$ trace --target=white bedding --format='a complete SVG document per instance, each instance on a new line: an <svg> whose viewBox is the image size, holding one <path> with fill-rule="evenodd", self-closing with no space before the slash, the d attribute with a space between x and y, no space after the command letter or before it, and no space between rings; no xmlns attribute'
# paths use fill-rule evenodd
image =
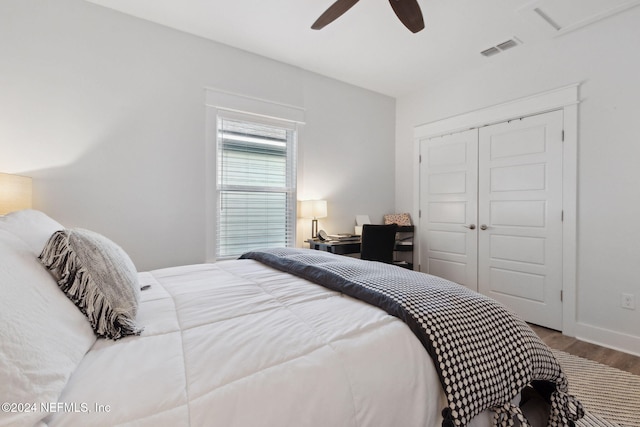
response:
<svg viewBox="0 0 640 427"><path fill-rule="evenodd" d="M364 426L378 427L393 426L442 426L441 410L447 405L432 361L418 340L404 323L379 309L250 260L235 260L216 263L179 267L140 273L141 285L151 285L150 289L142 291L138 319L145 329L141 336L114 341L98 339L74 373L58 401L68 403L44 420L51 426L104 426L108 425L245 427ZM470 425L474 427L488 426L490 415L485 412L476 417Z"/></svg>

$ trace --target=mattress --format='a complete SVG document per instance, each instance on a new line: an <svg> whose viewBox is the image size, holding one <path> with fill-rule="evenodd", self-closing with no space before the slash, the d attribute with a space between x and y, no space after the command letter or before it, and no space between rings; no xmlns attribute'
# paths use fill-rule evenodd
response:
<svg viewBox="0 0 640 427"><path fill-rule="evenodd" d="M441 411L447 402L431 359L417 338L403 322L370 305L251 260L232 260L215 263L176 267L140 273L141 286L150 286L141 293L138 322L145 327L143 333L116 341L98 339L71 376L51 415L44 420L49 426L99 425L248 427L261 426L357 426L361 427L408 426L434 427L443 425ZM472 420L470 427L490 426L490 413L483 412Z"/></svg>

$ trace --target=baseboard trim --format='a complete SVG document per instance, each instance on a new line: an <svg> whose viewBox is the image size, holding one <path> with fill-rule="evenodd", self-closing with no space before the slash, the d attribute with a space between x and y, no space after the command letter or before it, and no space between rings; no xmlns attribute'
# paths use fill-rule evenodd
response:
<svg viewBox="0 0 640 427"><path fill-rule="evenodd" d="M576 338L587 342L638 356L640 356L640 337L622 333L582 323L578 322L575 326Z"/></svg>

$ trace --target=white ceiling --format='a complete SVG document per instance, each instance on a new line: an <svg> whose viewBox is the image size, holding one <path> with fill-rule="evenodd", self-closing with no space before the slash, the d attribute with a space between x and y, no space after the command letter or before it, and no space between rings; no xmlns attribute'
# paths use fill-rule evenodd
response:
<svg viewBox="0 0 640 427"><path fill-rule="evenodd" d="M640 4L638 0L419 0L427 28L414 35L399 22L387 0L362 0L333 23L318 31L309 29L311 25L335 0L86 0L94 3L154 22L232 46L394 97L400 96L429 82L437 81L456 69L479 66L495 59L482 56L481 51L515 37L524 43L516 49L525 49L539 41L560 35L591 22ZM560 29L555 29L541 18L536 9L551 18Z"/></svg>

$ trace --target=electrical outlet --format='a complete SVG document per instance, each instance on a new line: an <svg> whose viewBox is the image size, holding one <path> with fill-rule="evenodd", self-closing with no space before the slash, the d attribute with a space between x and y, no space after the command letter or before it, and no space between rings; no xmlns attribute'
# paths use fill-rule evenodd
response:
<svg viewBox="0 0 640 427"><path fill-rule="evenodd" d="M633 294L629 294L623 293L621 296L621 307L627 309L631 310L635 310L635 297Z"/></svg>

